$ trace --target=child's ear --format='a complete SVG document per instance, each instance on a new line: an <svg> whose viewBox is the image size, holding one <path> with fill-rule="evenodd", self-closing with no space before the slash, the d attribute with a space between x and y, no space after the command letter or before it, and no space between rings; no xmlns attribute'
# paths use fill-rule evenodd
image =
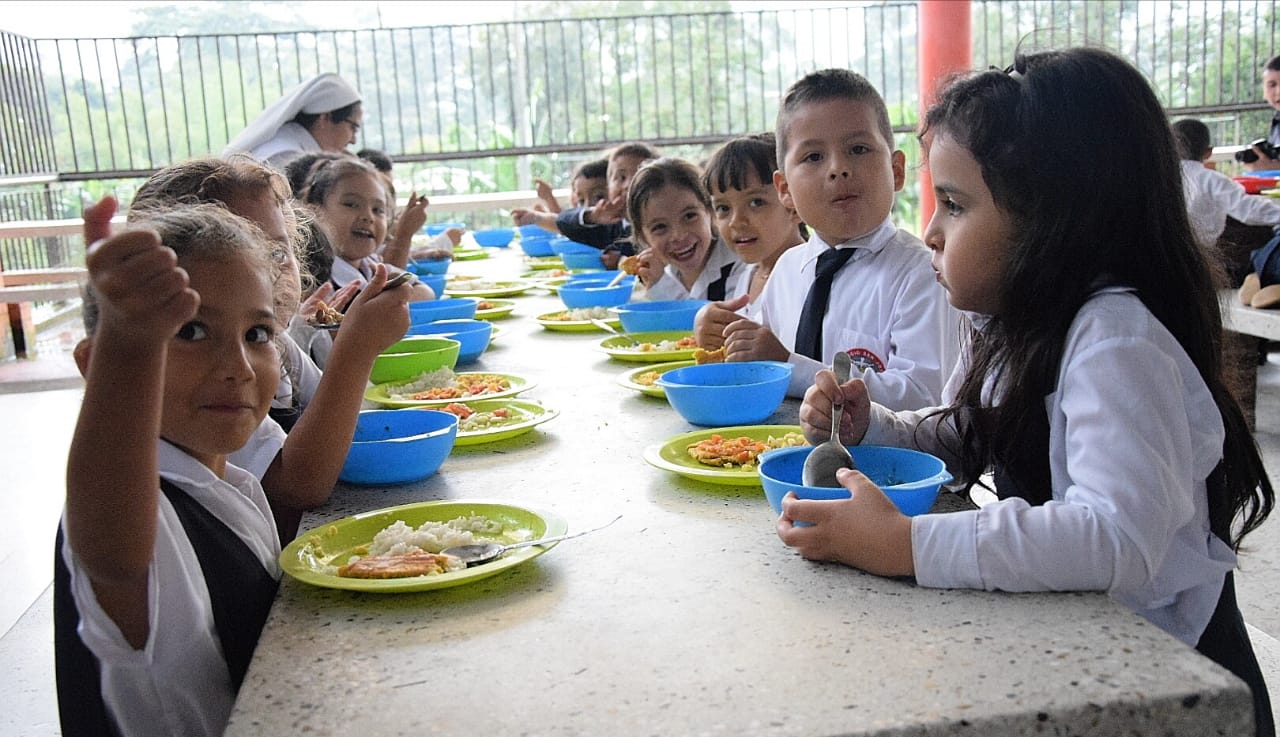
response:
<svg viewBox="0 0 1280 737"><path fill-rule="evenodd" d="M92 343L92 338L86 337L78 342L73 350L73 358L82 377L87 379L87 375Z"/></svg>
<svg viewBox="0 0 1280 737"><path fill-rule="evenodd" d="M901 191L905 184L905 155L903 151L899 150L894 150L891 157L891 162L894 178L894 192Z"/></svg>
<svg viewBox="0 0 1280 737"><path fill-rule="evenodd" d="M773 183L778 193L779 199L783 205L789 209L794 213L796 209L786 178L781 170L775 170L773 174Z"/></svg>

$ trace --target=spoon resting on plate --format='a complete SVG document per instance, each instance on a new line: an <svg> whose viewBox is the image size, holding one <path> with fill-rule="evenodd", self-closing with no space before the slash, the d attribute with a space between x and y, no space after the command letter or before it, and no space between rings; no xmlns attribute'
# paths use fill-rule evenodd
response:
<svg viewBox="0 0 1280 737"><path fill-rule="evenodd" d="M801 479L804 486L831 487L839 487L840 483L836 479L836 472L842 468L856 468L851 455L840 439L839 432L843 409L841 404L837 403L832 406L830 439L816 446L806 458L802 467ZM843 350L835 354L832 367L838 384L843 384L849 380L852 367L849 355Z"/></svg>
<svg viewBox="0 0 1280 737"><path fill-rule="evenodd" d="M442 554L451 555L460 559L469 567L486 563L498 558L510 550L535 545L542 545L578 537L606 528L620 519L622 514L611 521L598 527L574 533L546 538L518 542L504 545L497 543L485 543L452 547L441 550Z"/></svg>
<svg viewBox="0 0 1280 737"><path fill-rule="evenodd" d="M637 346L641 345L640 341L627 334L617 330L603 320L596 318L591 318L590 322L596 326L608 332L628 340L633 346Z"/></svg>

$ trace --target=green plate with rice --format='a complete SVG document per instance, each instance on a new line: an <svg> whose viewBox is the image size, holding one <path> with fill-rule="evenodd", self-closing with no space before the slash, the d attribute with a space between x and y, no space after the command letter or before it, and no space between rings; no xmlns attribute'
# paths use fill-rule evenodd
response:
<svg viewBox="0 0 1280 737"><path fill-rule="evenodd" d="M278 560L284 572L299 581L322 587L374 593L405 593L445 588L471 583L497 574L533 559L550 549L555 543L518 548L489 563L437 574L387 579L350 578L338 576L336 570L373 541L374 535L398 521L415 528L427 522L444 523L462 517L478 516L496 530L474 533L478 541L504 544L565 534L569 528L563 519L549 512L495 501L436 501L410 504L362 513L302 533L282 550Z"/></svg>
<svg viewBox="0 0 1280 737"><path fill-rule="evenodd" d="M379 384L368 387L364 395L364 399L388 408L435 408L455 402L496 399L517 395L536 386L533 382L521 376L491 372L463 372L455 374L458 379L473 378L482 376L499 377L506 380L509 386L501 391L493 391L468 397L443 398L439 399L413 399L406 396L395 396L399 393L409 394L417 392L404 391L405 382L396 382Z"/></svg>
<svg viewBox="0 0 1280 737"><path fill-rule="evenodd" d="M534 400L503 399L456 402L478 413L459 421L459 429L454 446L463 447L491 443L516 437L531 431L537 426L558 416L558 410L548 408ZM494 414L506 414L506 419Z"/></svg>

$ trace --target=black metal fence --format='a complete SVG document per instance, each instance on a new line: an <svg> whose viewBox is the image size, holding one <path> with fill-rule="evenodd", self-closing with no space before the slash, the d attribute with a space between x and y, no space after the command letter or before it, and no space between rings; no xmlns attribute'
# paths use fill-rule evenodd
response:
<svg viewBox="0 0 1280 737"><path fill-rule="evenodd" d="M669 152L696 158L727 137L771 128L779 97L792 80L813 69L835 65L859 70L882 91L910 162L917 160L911 132L918 116L916 3L886 2L872 5L602 18L551 19L467 25L309 32L86 39L27 39L0 33L4 95L0 127L0 185L33 175L54 176L56 184L0 187L0 206L6 219L23 210L22 219L76 217L82 193L114 188L126 199L136 180L169 163L219 151L256 113L296 83L322 71L336 71L362 90L367 108L359 146L381 149L397 160L397 188L436 195L526 189L536 175L562 185L575 164L625 140L646 140ZM972 7L974 64L1005 66L1016 49L1088 44L1112 48L1145 70L1172 115L1197 115L1211 124L1217 143L1243 142L1263 133L1271 111L1260 101L1259 67L1277 48L1276 0L1159 2L1129 0L1004 2L978 0ZM909 190L900 198L900 215L911 212L917 195ZM13 268L18 256L2 244L0 267Z"/></svg>

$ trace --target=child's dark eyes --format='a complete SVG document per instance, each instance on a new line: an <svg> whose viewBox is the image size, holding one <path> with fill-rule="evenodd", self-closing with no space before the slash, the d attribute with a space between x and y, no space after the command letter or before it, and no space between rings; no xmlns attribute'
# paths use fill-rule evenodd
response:
<svg viewBox="0 0 1280 737"><path fill-rule="evenodd" d="M821 160L821 156L818 152L813 152L803 156L801 159L802 162L815 162Z"/></svg>
<svg viewBox="0 0 1280 737"><path fill-rule="evenodd" d="M716 205L712 208L716 214L721 216L726 215L730 212L730 208L726 205Z"/></svg>
<svg viewBox="0 0 1280 737"><path fill-rule="evenodd" d="M863 144L857 144L850 147L850 152L856 155L863 155L871 152L872 149L870 147Z"/></svg>
<svg viewBox="0 0 1280 737"><path fill-rule="evenodd" d="M950 214L955 215L959 214L963 211L963 207L956 203L955 201L948 197L944 197L939 203Z"/></svg>
<svg viewBox="0 0 1280 737"><path fill-rule="evenodd" d="M190 341L202 340L208 337L208 332L206 326L198 322L193 321L185 324L179 329L176 337L181 340Z"/></svg>
<svg viewBox="0 0 1280 737"><path fill-rule="evenodd" d="M183 325L179 330L176 337L180 340L191 342L204 340L209 338L209 331L207 325L193 320ZM256 325L247 330L244 336L247 343L268 343L275 339L275 327L268 325Z"/></svg>
<svg viewBox="0 0 1280 737"><path fill-rule="evenodd" d="M265 325L259 325L249 329L245 335L246 341L250 343L267 343L273 341L275 337L275 331L273 327Z"/></svg>
<svg viewBox="0 0 1280 737"><path fill-rule="evenodd" d="M767 203L765 199L761 198L754 198L749 203L751 207L759 208L765 206Z"/></svg>

